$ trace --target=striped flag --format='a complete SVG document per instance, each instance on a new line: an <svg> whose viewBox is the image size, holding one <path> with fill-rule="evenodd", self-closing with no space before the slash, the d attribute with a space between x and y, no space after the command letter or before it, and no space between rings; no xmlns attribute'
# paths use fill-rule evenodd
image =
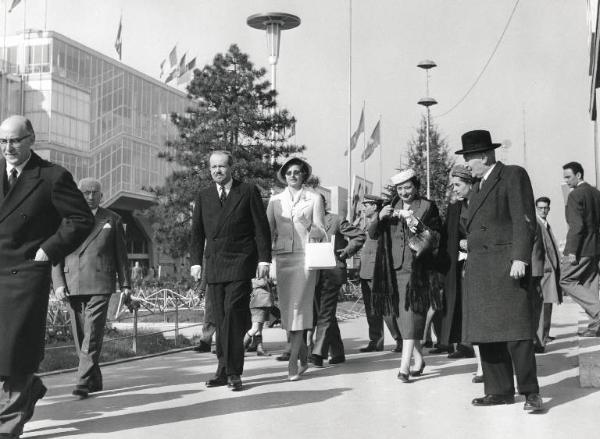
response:
<svg viewBox="0 0 600 439"><path fill-rule="evenodd" d="M196 58L194 58L189 62L187 63L186 70L189 71L195 69L196 65Z"/></svg>
<svg viewBox="0 0 600 439"><path fill-rule="evenodd" d="M369 158L377 147L380 146L380 122L379 120L374 129L365 149L361 155L361 162L363 162Z"/></svg>
<svg viewBox="0 0 600 439"><path fill-rule="evenodd" d="M8 10L9 14L21 1L22 0L13 0L11 5L9 9Z"/></svg>
<svg viewBox="0 0 600 439"><path fill-rule="evenodd" d="M357 144L358 139L360 136L364 131L364 105L363 107L358 126L356 130L352 135L350 141L350 151L354 150ZM346 157L348 153L348 150L346 150L344 154Z"/></svg>
<svg viewBox="0 0 600 439"><path fill-rule="evenodd" d="M162 78L164 74L164 66L166 62L166 59L164 59L160 64L160 76L158 77Z"/></svg>
<svg viewBox="0 0 600 439"><path fill-rule="evenodd" d="M121 37L122 29L122 18L121 16L119 23L118 30L114 46L119 57L119 60L121 60L122 54L122 41Z"/></svg>
<svg viewBox="0 0 600 439"><path fill-rule="evenodd" d="M186 71L187 64L186 66L186 53L184 53L180 60L178 70L178 76L181 76L186 73L187 69Z"/></svg>

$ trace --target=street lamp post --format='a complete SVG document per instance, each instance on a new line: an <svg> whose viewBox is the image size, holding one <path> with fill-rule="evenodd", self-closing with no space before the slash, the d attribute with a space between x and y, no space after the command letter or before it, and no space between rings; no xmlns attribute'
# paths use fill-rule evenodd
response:
<svg viewBox="0 0 600 439"><path fill-rule="evenodd" d="M433 98L429 96L429 70L436 66L435 62L428 60L423 60L416 66L423 69L426 71L426 96L418 101L418 104L426 107L427 116L426 117L426 186L427 198L431 199L430 176L430 107L438 102Z"/></svg>

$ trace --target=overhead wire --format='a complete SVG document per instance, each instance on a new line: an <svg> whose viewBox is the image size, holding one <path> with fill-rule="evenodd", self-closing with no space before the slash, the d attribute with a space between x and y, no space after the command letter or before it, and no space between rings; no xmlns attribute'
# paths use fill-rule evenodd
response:
<svg viewBox="0 0 600 439"><path fill-rule="evenodd" d="M469 88L465 94L461 97L457 103L453 105L450 109L439 115L436 115L435 118L438 119L450 113L462 103L468 96L475 87L485 72L487 68L491 62L501 43L506 32L511 22L516 10L520 0L516 0L513 8L510 14L502 32L497 41L494 48L483 67L481 71L478 75L473 83Z"/></svg>

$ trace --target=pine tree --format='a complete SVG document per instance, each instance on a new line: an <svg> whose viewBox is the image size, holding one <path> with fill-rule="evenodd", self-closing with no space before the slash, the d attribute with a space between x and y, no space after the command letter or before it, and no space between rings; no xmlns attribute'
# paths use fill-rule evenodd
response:
<svg viewBox="0 0 600 439"><path fill-rule="evenodd" d="M455 162L454 158L450 154L446 140L441 135L436 125L431 123L429 128L430 140L430 183L431 199L436 203L443 217L448 204L449 194L449 176L451 169ZM422 195L426 196L426 171L427 167L426 162L426 131L427 129L426 116L422 116L419 127L417 128L415 136L408 142L408 167L413 168L420 178Z"/></svg>
<svg viewBox="0 0 600 439"><path fill-rule="evenodd" d="M164 253L176 258L187 254L190 240L191 220L194 199L198 191L211 184L208 159L213 150L227 150L234 156L233 178L258 185L265 199L270 196L271 188L277 183L275 175L278 158L304 151L304 146L291 145L286 142L296 121L285 109L276 110L276 93L271 89L269 81L265 79L266 69L256 69L247 56L234 43L225 54L216 54L212 63L194 71L194 76L187 89L190 104L184 114L171 114L171 119L179 131L179 139L168 143L168 151L161 154L162 159L176 163L175 170L161 187L152 188L158 199L158 204L149 210L148 215L154 225L155 239Z"/></svg>

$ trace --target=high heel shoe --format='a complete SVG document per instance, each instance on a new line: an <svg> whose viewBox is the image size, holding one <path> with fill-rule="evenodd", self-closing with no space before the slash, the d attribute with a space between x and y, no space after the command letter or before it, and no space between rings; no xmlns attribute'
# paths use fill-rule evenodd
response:
<svg viewBox="0 0 600 439"><path fill-rule="evenodd" d="M409 373L403 373L400 371L397 376L397 377L401 382L405 383L409 383L410 379L409 377Z"/></svg>
<svg viewBox="0 0 600 439"><path fill-rule="evenodd" d="M300 375L297 362L296 360L294 363L290 362L288 366L288 381L296 381L300 379Z"/></svg>
<svg viewBox="0 0 600 439"><path fill-rule="evenodd" d="M413 370L409 371L410 376L416 377L422 375L425 367L425 362L423 361L421 366L420 369L416 370Z"/></svg>

